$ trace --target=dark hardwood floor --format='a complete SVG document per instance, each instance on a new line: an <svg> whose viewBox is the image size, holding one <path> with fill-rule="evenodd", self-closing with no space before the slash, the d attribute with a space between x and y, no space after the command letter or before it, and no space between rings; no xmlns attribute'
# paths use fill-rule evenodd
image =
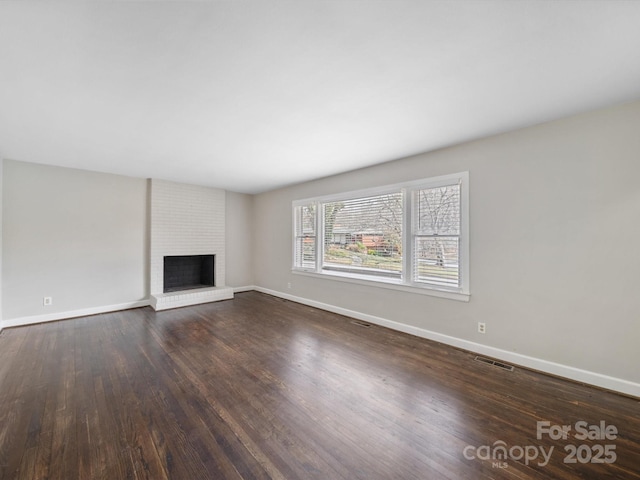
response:
<svg viewBox="0 0 640 480"><path fill-rule="evenodd" d="M355 479L640 479L640 401L518 368L511 372L474 361L474 354L375 326L361 327L348 318L254 292L246 292L229 301L160 312L145 308L4 330L0 336L0 479L320 479L324 480ZM579 440L580 420L591 426L609 425L608 438ZM547 422L553 434L557 425L571 426L566 439L537 438L537 422Z"/></svg>

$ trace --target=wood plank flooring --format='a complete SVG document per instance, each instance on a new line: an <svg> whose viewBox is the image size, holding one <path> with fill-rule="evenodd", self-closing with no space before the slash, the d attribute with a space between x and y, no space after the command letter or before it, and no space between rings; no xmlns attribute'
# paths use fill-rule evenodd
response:
<svg viewBox="0 0 640 480"><path fill-rule="evenodd" d="M640 479L640 401L518 368L511 372L474 361L470 353L379 327L361 327L348 318L254 292L246 292L229 301L158 312L145 308L4 330L0 336L0 479L320 479L324 480L379 479ZM576 439L575 423L615 425L618 432L613 439ZM567 439L536 438L538 422L572 426ZM546 465L540 449L550 452Z"/></svg>

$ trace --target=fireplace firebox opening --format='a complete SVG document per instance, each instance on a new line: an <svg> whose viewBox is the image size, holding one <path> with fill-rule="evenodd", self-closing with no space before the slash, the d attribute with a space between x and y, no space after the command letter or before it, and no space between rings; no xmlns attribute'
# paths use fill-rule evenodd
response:
<svg viewBox="0 0 640 480"><path fill-rule="evenodd" d="M164 256L164 273L163 292L165 293L193 289L211 287L215 286L215 255L185 255L183 256Z"/></svg>

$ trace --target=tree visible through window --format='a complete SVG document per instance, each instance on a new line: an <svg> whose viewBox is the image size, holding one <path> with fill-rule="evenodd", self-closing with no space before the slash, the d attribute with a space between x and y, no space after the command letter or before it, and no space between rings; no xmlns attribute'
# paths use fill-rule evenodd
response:
<svg viewBox="0 0 640 480"><path fill-rule="evenodd" d="M294 202L294 269L320 274L325 274L462 293L468 293L468 270L467 206L468 198L466 193L468 174L463 173L375 189L374 193L347 193L326 200L322 199Z"/></svg>
<svg viewBox="0 0 640 480"><path fill-rule="evenodd" d="M402 269L402 193L395 193L335 202L324 203L324 253L322 261L322 269L383 276L400 277Z"/></svg>
<svg viewBox="0 0 640 480"><path fill-rule="evenodd" d="M416 199L417 221L414 229L415 233L414 238L414 281L446 286L459 287L460 219L460 184L427 189L422 189L415 192Z"/></svg>

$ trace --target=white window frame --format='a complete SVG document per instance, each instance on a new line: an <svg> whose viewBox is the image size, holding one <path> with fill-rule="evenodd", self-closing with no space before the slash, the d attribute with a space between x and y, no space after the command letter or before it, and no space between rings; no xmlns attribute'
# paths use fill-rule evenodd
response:
<svg viewBox="0 0 640 480"><path fill-rule="evenodd" d="M469 267L469 172L462 172L453 174L331 195L309 198L292 202L293 233L292 252L292 273L320 278L405 291L463 301L468 301L470 296ZM403 230L402 234L403 254L402 272L400 279L328 270L323 270L322 263L324 256L324 203L350 200L365 197L395 193L402 192L403 202ZM415 191L451 185L460 183L460 234L458 275L459 273L459 287L448 287L413 281L413 275L416 216L414 204ZM314 268L296 265L296 209L311 204L316 204L316 256Z"/></svg>
<svg viewBox="0 0 640 480"><path fill-rule="evenodd" d="M309 201L310 202L302 201L300 202L294 202L293 209L293 240L292 249L294 257L293 258L293 267L291 268L301 271L310 271L308 272L316 271L318 263L319 251L319 245L320 241L318 236L319 232L317 229L319 224L318 220L319 214L317 207L317 202ZM299 238L313 238L315 247L315 262L316 266L311 268L303 265L296 265L297 258L296 254L297 242ZM315 216L314 235L298 235L298 229L300 220L297 214L297 208L305 207L315 203L316 207ZM304 252L301 252L301 258L304 258Z"/></svg>

